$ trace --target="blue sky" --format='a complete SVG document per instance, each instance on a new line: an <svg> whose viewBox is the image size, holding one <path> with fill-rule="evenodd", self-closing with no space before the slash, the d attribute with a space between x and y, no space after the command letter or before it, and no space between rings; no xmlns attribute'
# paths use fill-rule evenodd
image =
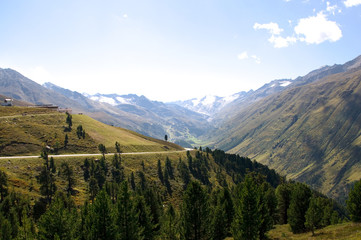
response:
<svg viewBox="0 0 361 240"><path fill-rule="evenodd" d="M324 65L347 62L361 54L361 0L324 1L320 0L141 0L118 0L0 0L0 68L13 68L36 82L43 83L49 81L62 87L81 92L94 93L111 93L144 95L152 100L169 101L199 97L209 94L223 96L246 90L255 89L274 79L295 78Z"/></svg>

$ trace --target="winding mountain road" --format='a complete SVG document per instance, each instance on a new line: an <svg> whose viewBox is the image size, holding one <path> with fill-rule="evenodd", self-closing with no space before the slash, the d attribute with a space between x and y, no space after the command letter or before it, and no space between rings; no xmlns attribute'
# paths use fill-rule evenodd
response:
<svg viewBox="0 0 361 240"><path fill-rule="evenodd" d="M134 155L153 154L161 154L174 153L178 153L192 150L194 149L185 148L184 150L173 151L169 151L149 152L137 152L121 153L121 155ZM57 158L72 157L85 157L100 156L103 154L99 153L95 153L97 154L74 154L54 155L49 155L49 157ZM0 160L13 159L23 159L36 158L40 158L40 156L38 155L36 156L4 156L0 157ZM107 153L106 156L110 156L114 155L114 153Z"/></svg>

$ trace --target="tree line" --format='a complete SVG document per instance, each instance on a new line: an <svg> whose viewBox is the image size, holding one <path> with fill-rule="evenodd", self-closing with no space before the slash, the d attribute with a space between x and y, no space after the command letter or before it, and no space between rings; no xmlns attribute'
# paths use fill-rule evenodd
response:
<svg viewBox="0 0 361 240"><path fill-rule="evenodd" d="M100 160L85 159L82 166L84 179L88 185L89 199L81 206L76 205L73 198L75 181L74 172L71 166L63 162L59 168L55 166L54 159L49 159L45 149L41 155L44 163L37 179L40 185L40 192L43 197L33 205L26 196L9 191L5 172L0 171L0 239L221 239L232 236L236 239L266 239L266 233L276 224L289 224L294 234L312 230L340 222L340 216L331 200L312 190L306 184L289 182L275 176L271 170L266 171L264 167L248 159L226 154L222 151L205 149L193 155L188 153L185 161L180 158L176 167L168 157L163 164L158 160L157 167L157 177L167 190L167 194L172 195L171 179L179 178L183 183L184 191L179 202L170 202L163 198L164 193L160 192L159 188L146 178L144 173L145 165L143 161L141 170L126 176L124 170L124 161L119 153L115 154L110 162L106 161L104 154ZM228 172L237 182L234 186L224 181L221 175L217 177L219 187L210 187L209 175L210 163L209 156L217 158L218 166L228 165ZM352 221L361 222L361 180L355 184L350 193L347 205ZM58 176L62 177L66 183L66 189L58 189L54 179ZM99 150L107 151L100 145ZM243 171L243 163L247 166Z"/></svg>

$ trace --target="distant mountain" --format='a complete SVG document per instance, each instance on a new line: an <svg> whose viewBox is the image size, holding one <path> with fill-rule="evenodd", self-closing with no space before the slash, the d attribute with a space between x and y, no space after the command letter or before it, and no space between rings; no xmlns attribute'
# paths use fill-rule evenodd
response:
<svg viewBox="0 0 361 240"><path fill-rule="evenodd" d="M231 113L229 118L224 119L218 123L218 130L203 137L213 142L213 146L230 152L248 156L275 169L291 178L308 183L332 197L336 197L342 201L352 182L361 178L361 74L361 56L345 64L323 67L293 81L282 90L261 98L246 105L233 103L223 110L223 115L226 111Z"/></svg>
<svg viewBox="0 0 361 240"><path fill-rule="evenodd" d="M211 95L200 98L194 98L189 100L181 101L177 101L173 102L173 103L181 106L196 112L206 115L210 117L217 113L218 112L224 107L231 102L238 98L242 93L237 93L230 96L224 97L215 96Z"/></svg>
<svg viewBox="0 0 361 240"><path fill-rule="evenodd" d="M170 140L179 142L184 146L189 146L194 143L191 139L195 139L204 134L213 127L207 122L207 116L188 109L173 103L165 103L157 101L152 101L144 96L138 96L134 94L123 95L113 94L98 94L93 95L83 94L90 99L103 103L107 103L120 110L125 112L130 113L142 118L146 118L154 124L160 124L165 129L163 137L167 133ZM141 129L140 133L142 133Z"/></svg>
<svg viewBox="0 0 361 240"><path fill-rule="evenodd" d="M166 104L159 102L151 101L143 96L139 97L135 95L131 95L123 96L123 101L119 103L120 96L114 96L114 99L118 98L118 102L113 102L99 101L99 99L92 99L77 92L62 88L51 83L46 83L42 86L11 69L0 69L0 94L19 100L28 102L34 104L51 104L56 105L62 108L72 108L73 113L84 113L104 123L129 129L145 135L161 139L167 134L170 141L174 141L178 140L186 143L187 147L195 139L204 134L210 126L203 115L191 111L174 104ZM103 95L104 99L106 97L110 99L112 97Z"/></svg>

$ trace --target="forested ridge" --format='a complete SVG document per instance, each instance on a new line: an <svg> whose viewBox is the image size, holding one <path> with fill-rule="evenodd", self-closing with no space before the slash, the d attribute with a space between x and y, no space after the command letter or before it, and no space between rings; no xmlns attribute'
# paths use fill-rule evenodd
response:
<svg viewBox="0 0 361 240"><path fill-rule="evenodd" d="M314 230L340 221L344 213L333 201L312 190L305 184L288 182L272 170L263 165L249 159L221 151L221 150L200 149L196 152L188 152L185 159L180 159L175 163L167 158L164 162L158 161L156 179L150 180L143 161L139 170L128 175L124 171L124 161L119 153L107 160L104 155L100 160L84 159L82 175L88 186L88 199L82 204L76 205L73 198L77 193L74 189L76 183L72 166L66 163L56 166L53 159L49 158L46 151L42 152L43 165L37 176L42 197L33 204L26 195L13 192L8 186L6 173L1 170L0 239L222 239L232 236L236 239L267 239L267 232L276 224L289 223L293 232L297 233ZM357 195L361 184L355 186L354 196L350 198L350 211L352 206L356 209L351 215L352 220L359 221L358 214L359 208ZM172 184L175 180L181 182L184 190L182 195L178 201L174 201ZM210 168L216 168L216 181L211 180L209 174ZM67 184L65 188L58 188L56 182L59 177ZM221 168L225 168L226 174L222 173ZM216 164L212 164L212 158Z"/></svg>

